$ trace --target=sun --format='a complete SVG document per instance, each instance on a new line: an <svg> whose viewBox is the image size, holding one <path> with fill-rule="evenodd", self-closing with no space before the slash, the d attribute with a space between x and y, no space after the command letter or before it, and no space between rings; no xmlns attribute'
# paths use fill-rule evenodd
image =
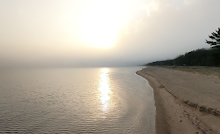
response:
<svg viewBox="0 0 220 134"><path fill-rule="evenodd" d="M94 47L101 48L107 48L112 47L115 43L117 39L118 35L118 33L125 20L126 12L126 7L121 3L117 1L111 0L99 0L94 3L85 11L81 17L80 25L81 33L83 40L87 44Z"/></svg>

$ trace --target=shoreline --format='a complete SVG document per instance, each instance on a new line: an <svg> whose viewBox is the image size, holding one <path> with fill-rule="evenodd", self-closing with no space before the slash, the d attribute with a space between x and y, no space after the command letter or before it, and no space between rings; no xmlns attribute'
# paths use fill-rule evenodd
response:
<svg viewBox="0 0 220 134"><path fill-rule="evenodd" d="M151 75L146 75L140 71L138 71L135 73L143 77L148 81L149 85L153 88L154 94L154 98L156 110L155 123L155 130L156 134L169 134L169 131L167 126L167 122L164 115L165 115L165 111L164 107L161 103L160 96L158 92L157 86L159 85L154 77L150 76Z"/></svg>
<svg viewBox="0 0 220 134"><path fill-rule="evenodd" d="M215 96L214 95L210 97L210 93L205 94L207 91L205 89L200 91L198 87L200 85L206 84L207 87L213 88L213 95L215 90L214 89L219 87L220 79L214 79L217 87L213 87L213 79L208 76L203 76L196 74L191 73L193 72L184 72L182 71L158 67L148 67L136 72L139 75L147 79L150 85L154 90L154 95L156 110L156 115L155 119L156 123L155 126L156 134L177 134L175 133L182 134L188 133L197 134L220 134L220 128L218 127L220 124L220 119L218 116L218 109L220 105L211 104L215 101L211 97ZM201 80L205 79L209 82L208 84L198 80L202 79ZM200 101L205 98L204 97L208 100L205 101ZM193 75L197 79L191 79ZM191 99L192 95L195 99ZM212 109L217 108L217 111ZM193 84L191 83L196 82Z"/></svg>

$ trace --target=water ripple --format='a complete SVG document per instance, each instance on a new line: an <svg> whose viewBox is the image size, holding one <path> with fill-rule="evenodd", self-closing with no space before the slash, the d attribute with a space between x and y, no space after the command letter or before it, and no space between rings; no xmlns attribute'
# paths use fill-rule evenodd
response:
<svg viewBox="0 0 220 134"><path fill-rule="evenodd" d="M21 134L38 133L74 133L78 134L99 133L117 133L154 133L154 113L155 109L153 99L153 92L149 85L141 78L133 73L140 68L88 68L86 69L37 69L9 71L8 72L4 70L4 77L0 77L0 94L0 133L17 133Z"/></svg>

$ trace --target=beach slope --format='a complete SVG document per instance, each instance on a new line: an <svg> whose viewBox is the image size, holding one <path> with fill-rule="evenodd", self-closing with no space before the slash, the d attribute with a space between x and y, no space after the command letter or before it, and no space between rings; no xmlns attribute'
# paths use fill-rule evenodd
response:
<svg viewBox="0 0 220 134"><path fill-rule="evenodd" d="M220 80L218 76L212 75L205 75L200 73L183 71L176 69L170 69L162 67L154 67L150 66L141 70L136 73L147 79L154 90L155 103L156 109L156 133L159 134L169 134L167 133L176 134L220 134L220 85Z"/></svg>

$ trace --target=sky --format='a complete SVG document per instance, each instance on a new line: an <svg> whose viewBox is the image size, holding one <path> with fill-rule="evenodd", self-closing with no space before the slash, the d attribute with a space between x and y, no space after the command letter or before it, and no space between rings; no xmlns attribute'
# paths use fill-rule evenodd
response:
<svg viewBox="0 0 220 134"><path fill-rule="evenodd" d="M142 65L153 61L171 59L187 52L201 48L209 48L210 46L204 42L211 33L220 27L220 1L218 0L34 0L0 0L0 66L55 66L62 67L119 66Z"/></svg>

